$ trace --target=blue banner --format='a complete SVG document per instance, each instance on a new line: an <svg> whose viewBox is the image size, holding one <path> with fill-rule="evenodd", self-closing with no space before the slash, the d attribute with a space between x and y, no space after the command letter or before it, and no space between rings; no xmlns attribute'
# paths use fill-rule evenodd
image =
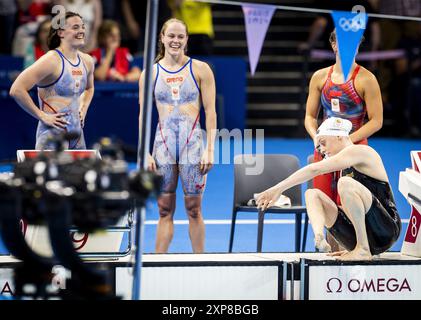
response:
<svg viewBox="0 0 421 320"><path fill-rule="evenodd" d="M345 81L346 81L354 61L362 37L366 28L368 16L365 12L332 11L332 17L335 23L336 39L343 73Z"/></svg>

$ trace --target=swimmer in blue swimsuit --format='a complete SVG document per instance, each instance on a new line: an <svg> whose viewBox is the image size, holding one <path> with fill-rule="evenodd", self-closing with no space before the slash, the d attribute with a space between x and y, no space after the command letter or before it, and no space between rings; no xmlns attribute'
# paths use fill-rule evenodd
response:
<svg viewBox="0 0 421 320"><path fill-rule="evenodd" d="M160 34L160 52L154 66L154 96L159 115L159 121L156 131L153 152L148 161L148 167L152 170L156 170L163 178L162 194L158 200L160 216L157 229L156 252L161 253L167 252L173 236L173 217L176 202L175 195L179 177L181 181L185 197L185 205L189 220L189 233L194 253L204 252L204 242L205 230L201 208L202 195L205 189L206 181L206 175L213 165L215 131L216 127L215 96L215 84L213 74L209 66L205 63L188 57L184 54L188 38L186 25L181 21L176 19L170 19L164 25ZM206 149L204 145L204 135L201 129L199 120L201 103L202 101L206 116L206 126L207 133ZM140 100L142 97L144 75L143 73L140 80Z"/></svg>
<svg viewBox="0 0 421 320"><path fill-rule="evenodd" d="M86 149L83 131L84 120L94 93L93 77L94 63L90 56L78 50L85 45L85 27L81 17L78 13L67 12L65 18L65 24L62 28L52 25L50 31L48 43L50 50L43 56L20 74L11 87L10 94L23 109L39 120L36 136L36 149L53 149L54 145L50 140L56 136L68 132L77 133L75 138L65 142L65 149ZM38 88L38 97L39 107L35 105L28 92L35 84Z"/></svg>

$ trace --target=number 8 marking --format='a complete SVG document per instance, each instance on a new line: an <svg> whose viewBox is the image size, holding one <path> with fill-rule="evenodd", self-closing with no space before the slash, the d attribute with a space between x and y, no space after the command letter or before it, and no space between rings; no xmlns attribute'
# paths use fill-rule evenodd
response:
<svg viewBox="0 0 421 320"><path fill-rule="evenodd" d="M416 237L418 232L417 225L417 220L416 216L413 216L411 219L411 234L414 238Z"/></svg>

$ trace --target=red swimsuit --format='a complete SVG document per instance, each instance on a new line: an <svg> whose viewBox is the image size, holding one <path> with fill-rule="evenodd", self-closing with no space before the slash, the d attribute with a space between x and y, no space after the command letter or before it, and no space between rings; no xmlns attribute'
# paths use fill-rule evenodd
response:
<svg viewBox="0 0 421 320"><path fill-rule="evenodd" d="M323 119L331 117L338 117L350 120L353 124L352 133L363 126L366 113L366 106L365 102L360 96L355 88L354 81L360 69L360 65L357 65L350 79L346 82L342 84L337 84L332 81L331 77L333 70L333 65L329 70L328 76L321 93L321 105L323 109ZM336 188L337 182L340 176L340 172L336 172L318 176L313 179L313 187L319 189L329 196L334 201L339 204L340 202ZM316 149L314 152L314 161L317 162L322 160L322 156ZM357 142L357 144L367 144L367 139L363 139L362 141Z"/></svg>

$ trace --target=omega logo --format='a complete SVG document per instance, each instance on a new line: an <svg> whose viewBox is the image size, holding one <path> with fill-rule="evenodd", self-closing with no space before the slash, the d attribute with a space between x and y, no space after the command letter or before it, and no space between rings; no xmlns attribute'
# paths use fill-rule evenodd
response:
<svg viewBox="0 0 421 320"><path fill-rule="evenodd" d="M341 293L345 290L351 293L362 292L400 292L405 291L411 292L412 290L409 283L407 279L405 278L401 281L395 278L359 279L353 278L345 282L338 278L330 278L326 283L326 293Z"/></svg>

